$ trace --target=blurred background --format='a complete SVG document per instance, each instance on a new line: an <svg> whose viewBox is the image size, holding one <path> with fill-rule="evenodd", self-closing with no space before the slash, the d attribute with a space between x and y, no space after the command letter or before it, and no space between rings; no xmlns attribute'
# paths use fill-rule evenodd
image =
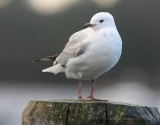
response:
<svg viewBox="0 0 160 125"><path fill-rule="evenodd" d="M130 103L141 105L145 105L157 107L160 109L160 40L160 6L160 0L58 0L0 0L0 125L20 125L21 121L21 114L29 100L46 100L77 98L77 81L67 79L64 74L55 75L47 73L42 73L41 70L52 65L52 62L31 63L32 60L61 52L64 46L68 41L70 35L77 31L82 29L82 25L90 21L90 18L96 13L102 11L109 12L114 16L117 27L123 41L123 51L122 56L118 64L111 70L97 79L95 91L95 97L98 98ZM83 96L86 97L89 93L90 81L84 81L83 88Z"/></svg>

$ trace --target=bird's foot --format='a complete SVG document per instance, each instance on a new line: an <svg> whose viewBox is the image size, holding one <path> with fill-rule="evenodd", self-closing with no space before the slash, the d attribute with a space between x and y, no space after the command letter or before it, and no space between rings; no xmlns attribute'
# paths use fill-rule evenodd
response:
<svg viewBox="0 0 160 125"><path fill-rule="evenodd" d="M89 101L105 101L103 100L94 98L93 96L88 96L87 99Z"/></svg>
<svg viewBox="0 0 160 125"><path fill-rule="evenodd" d="M83 100L82 97L83 96L78 96L77 100Z"/></svg>
<svg viewBox="0 0 160 125"><path fill-rule="evenodd" d="M97 100L92 96L88 96L87 99L88 100L92 101L95 100Z"/></svg>

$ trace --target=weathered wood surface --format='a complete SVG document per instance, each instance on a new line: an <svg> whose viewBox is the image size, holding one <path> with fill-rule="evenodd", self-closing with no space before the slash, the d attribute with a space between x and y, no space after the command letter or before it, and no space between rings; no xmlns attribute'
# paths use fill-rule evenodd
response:
<svg viewBox="0 0 160 125"><path fill-rule="evenodd" d="M151 107L133 105L127 104L119 103L104 101L84 101L68 100L64 101L62 100L60 101L30 101L25 109L22 114L22 125L160 125L160 113L159 113L157 108Z"/></svg>

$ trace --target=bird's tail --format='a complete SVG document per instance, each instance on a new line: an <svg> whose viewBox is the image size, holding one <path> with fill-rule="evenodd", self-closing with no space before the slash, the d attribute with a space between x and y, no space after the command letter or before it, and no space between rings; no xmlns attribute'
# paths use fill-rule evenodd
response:
<svg viewBox="0 0 160 125"><path fill-rule="evenodd" d="M58 54L55 55L46 57L34 60L32 62L45 61L52 60L53 61L60 55Z"/></svg>
<svg viewBox="0 0 160 125"><path fill-rule="evenodd" d="M65 68L63 67L59 64L53 66L48 68L47 68L41 71L44 72L48 72L52 73L57 74L61 72L65 72Z"/></svg>

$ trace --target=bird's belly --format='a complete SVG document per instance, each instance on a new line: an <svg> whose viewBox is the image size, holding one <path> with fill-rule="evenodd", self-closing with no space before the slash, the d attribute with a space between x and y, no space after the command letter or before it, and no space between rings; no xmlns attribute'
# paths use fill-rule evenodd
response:
<svg viewBox="0 0 160 125"><path fill-rule="evenodd" d="M86 80L95 79L112 68L118 61L120 57L121 53L121 49L119 49L119 47L115 49L115 47L113 50L112 46L110 47L106 46L108 47L100 46L101 50L95 50L93 46L92 48L93 50L88 51L84 54L75 58L70 59L67 64L67 68L65 72L67 77L69 78L78 79Z"/></svg>

